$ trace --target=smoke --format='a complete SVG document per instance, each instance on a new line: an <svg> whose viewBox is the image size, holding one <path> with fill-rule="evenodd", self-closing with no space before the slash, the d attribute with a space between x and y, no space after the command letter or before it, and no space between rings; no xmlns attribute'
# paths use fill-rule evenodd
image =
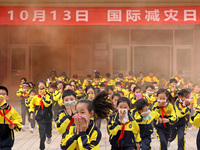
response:
<svg viewBox="0 0 200 150"><path fill-rule="evenodd" d="M31 77L27 80L36 83L41 79L46 80L48 77L52 69L56 70L59 77L62 72L65 72L70 78L74 73L78 74L81 79L85 78L88 73L93 74L93 69L98 69L103 77L108 72L112 73L109 68L111 62L116 62L112 65L116 69L111 68L111 71L124 73L124 75L132 69L136 75L141 71L142 71L147 75L149 71L153 71L158 77L162 74L165 74L166 79L167 79L176 74L178 70L182 70L185 76L190 76L193 81L197 80L197 74L191 75L192 68L194 69L193 63L188 63L192 61L189 57L195 57L192 53L192 48L194 45L194 40L198 40L198 36L194 39L194 34L197 35L200 29L196 28L198 32L194 33L191 29L184 30L172 29L165 30L159 29L150 29L148 25L145 29L130 29L128 25L126 29L119 26L55 26L40 25L36 26L0 26L1 35L6 35L1 39L0 60L1 64L0 69L5 71L0 73L1 84L5 82L8 77L6 68L9 65L3 62L8 62L7 57L8 49L7 44L21 44L28 45L29 51L29 68L27 78ZM17 87L12 91L14 96L20 84L20 78L24 76L23 73L20 77L12 79L12 86ZM9 33L10 41L8 41L7 35L8 31L8 27L11 32ZM110 61L109 61L111 54L114 58ZM199 43L196 43L195 47L199 47ZM198 60L194 61L199 64Z"/></svg>

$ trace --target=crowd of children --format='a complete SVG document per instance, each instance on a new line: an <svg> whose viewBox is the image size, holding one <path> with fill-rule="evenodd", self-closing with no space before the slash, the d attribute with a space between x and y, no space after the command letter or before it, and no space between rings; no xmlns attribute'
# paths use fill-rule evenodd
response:
<svg viewBox="0 0 200 150"><path fill-rule="evenodd" d="M106 73L104 78L96 69L93 75L88 74L82 83L77 74L73 74L72 78L68 78L64 71L59 78L55 70L52 70L50 75L46 81L41 80L35 85L31 82L27 82L26 78L22 78L20 87L16 94L21 100L21 113L22 119L16 112L16 119L13 115L13 127L9 120L6 120L4 109L12 108L5 102L8 92L4 88L0 87L0 126L7 128L9 132L13 133L13 129L17 130L24 129L27 114L30 125L30 132L34 133L35 121L37 121L39 133L41 150L45 149L45 143L51 143L52 131L52 126L55 125L57 130L62 135L61 149L81 149L89 149L93 150L98 149L101 138L101 123L104 118L107 120L107 129L112 150L129 150L138 149L147 150L151 149L152 132L156 132L158 140L160 141L160 150L167 150L171 143L177 136L178 146L178 150L185 150L185 136L187 127L191 130L191 123L198 128L200 127L200 108L199 104L200 90L198 85L192 83L190 79L184 80L182 71L178 71L178 75L174 76L168 81L162 75L158 79L151 71L145 78L142 72L136 78L131 70L125 78L121 72L115 79L112 79L110 73ZM197 135L197 149L200 150L200 129ZM0 135L4 134L2 128L0 128ZM0 149L5 146L0 143ZM8 145L7 147L12 147L13 144ZM7 123L3 122L5 119Z"/></svg>

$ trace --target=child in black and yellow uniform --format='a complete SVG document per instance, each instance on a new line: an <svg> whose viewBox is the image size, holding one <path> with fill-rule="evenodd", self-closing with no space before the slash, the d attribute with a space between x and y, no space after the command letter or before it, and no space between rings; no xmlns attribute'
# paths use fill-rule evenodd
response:
<svg viewBox="0 0 200 150"><path fill-rule="evenodd" d="M99 75L95 75L94 79L93 80L92 86L96 89L100 89L100 83L101 85L100 76Z"/></svg>
<svg viewBox="0 0 200 150"><path fill-rule="evenodd" d="M119 73L117 77L118 78L114 78L116 79L114 80L116 84L117 82L121 83L121 87L124 88L125 88L125 86L124 77L122 73Z"/></svg>
<svg viewBox="0 0 200 150"><path fill-rule="evenodd" d="M61 148L64 150L68 149L69 150L78 150L82 149L98 150L100 146L101 134L100 130L95 126L93 119L92 119L95 114L97 117L102 119L107 117L109 114L109 110L112 109L112 104L107 100L108 96L106 92L104 91L97 95L93 101L87 100L81 100L77 103L76 107L76 111L77 113L76 118L74 115L75 124L71 125L68 131L66 132L64 137L61 142Z"/></svg>
<svg viewBox="0 0 200 150"><path fill-rule="evenodd" d="M71 82L70 80L70 84L73 90L73 91L77 93L77 98L84 96L83 95L79 89L79 87L77 85L76 81L72 80Z"/></svg>
<svg viewBox="0 0 200 150"><path fill-rule="evenodd" d="M60 78L59 76L58 81L62 81L65 85L66 84L69 82L69 78L67 76L65 72L62 72Z"/></svg>
<svg viewBox="0 0 200 150"><path fill-rule="evenodd" d="M129 71L128 76L127 75L124 79L125 83L137 83L137 80L134 76L132 71Z"/></svg>
<svg viewBox="0 0 200 150"><path fill-rule="evenodd" d="M32 98L30 105L30 107L29 112L31 113L30 118L33 119L33 115L35 111L35 119L37 122L39 127L40 145L40 149L43 150L45 149L45 141L47 136L47 144L49 144L51 143L52 129L52 101L50 98L49 92L48 94L46 91L46 86L45 81L39 81L37 85L38 89L38 94Z"/></svg>
<svg viewBox="0 0 200 150"><path fill-rule="evenodd" d="M133 107L135 103L135 102L142 98L144 98L144 95L142 95L141 90L142 89L138 86L136 86L133 90L133 94L131 99L130 100Z"/></svg>
<svg viewBox="0 0 200 150"><path fill-rule="evenodd" d="M87 99L92 101L95 97L95 90L93 86L87 86L85 90L85 93L86 95L84 99Z"/></svg>
<svg viewBox="0 0 200 150"><path fill-rule="evenodd" d="M31 126L30 131L32 133L33 133L35 126L35 119L34 115L32 120L30 117L30 112L29 111L30 107L30 103L32 99L36 94L36 91L35 90L31 90L28 97L26 98L25 103L26 106L28 111L28 120L30 124L30 128Z"/></svg>
<svg viewBox="0 0 200 150"><path fill-rule="evenodd" d="M177 85L179 88L183 88L183 87L185 84L185 82L183 78L183 72L182 71L178 71L178 74L172 77L171 79L176 79L177 81Z"/></svg>
<svg viewBox="0 0 200 150"><path fill-rule="evenodd" d="M178 91L180 91L180 90L177 86L177 80L175 79L170 79L169 84L170 84L167 90L169 91L172 97L177 97Z"/></svg>
<svg viewBox="0 0 200 150"><path fill-rule="evenodd" d="M157 100L154 102L152 110L157 112L160 114L161 118L159 121L154 121L154 127L155 125L157 135L160 142L160 149L163 150L167 150L167 147L170 136L170 132L171 126L175 124L177 122L177 118L174 106L173 105L171 102L173 102L172 98L169 92L165 89L159 89L159 90L157 94L158 100Z"/></svg>
<svg viewBox="0 0 200 150"><path fill-rule="evenodd" d="M24 130L26 118L26 114L28 113L28 110L25 104L25 100L28 96L30 91L29 87L29 83L28 82L24 82L22 85L22 89L21 87L17 92L16 95L21 98L21 109L22 123L22 131Z"/></svg>
<svg viewBox="0 0 200 150"><path fill-rule="evenodd" d="M136 109L133 110L132 113L133 118L136 120L140 128L140 135L142 140L141 141L141 150L147 150L151 149L151 135L153 132L153 128L151 124L151 123L154 119L157 120L158 120L160 115L159 113L155 111L151 111L149 110L149 106L148 102L144 99L140 99L135 103Z"/></svg>
<svg viewBox="0 0 200 150"><path fill-rule="evenodd" d="M200 139L200 105L196 107L196 113L191 117L190 122L192 124L197 128L199 128L199 131L198 131L196 140L197 150L200 150L200 141L199 143Z"/></svg>
<svg viewBox="0 0 200 150"><path fill-rule="evenodd" d="M150 105L151 107L156 99L157 99L155 95L154 96L155 89L153 85L147 85L146 87L146 91L147 92L143 93L143 98L148 101L148 102Z"/></svg>
<svg viewBox="0 0 200 150"><path fill-rule="evenodd" d="M157 82L159 85L159 81L155 75L154 77L154 74L151 70L148 75L149 76L147 76L142 79L142 84L145 84L145 86L152 84L153 82Z"/></svg>
<svg viewBox="0 0 200 150"><path fill-rule="evenodd" d="M184 150L185 148L185 139L184 137L186 133L187 123L188 123L188 119L187 115L190 114L191 110L190 99L190 93L187 89L183 89L178 92L178 97L174 104L176 112L178 119L178 120L172 127L171 133L172 133L170 140L170 142L174 140L176 137L177 135L178 139L178 150Z"/></svg>
<svg viewBox="0 0 200 150"><path fill-rule="evenodd" d="M129 83L128 88L129 92L127 96L127 99L128 97L130 101L134 96L134 88L138 85L135 83Z"/></svg>
<svg viewBox="0 0 200 150"><path fill-rule="evenodd" d="M63 106L62 96L64 88L63 82L61 81L57 81L57 88L58 89L54 90L52 102L53 116L54 121L56 120L57 114L63 109L62 105Z"/></svg>
<svg viewBox="0 0 200 150"><path fill-rule="evenodd" d="M9 99L8 94L8 90L6 87L2 86L0 86L0 150L11 150L13 146L14 142L14 130L18 132L19 131L21 130L21 125L22 119L20 115L16 112L14 108L9 105L6 101Z"/></svg>
<svg viewBox="0 0 200 150"><path fill-rule="evenodd" d="M77 74L74 74L72 78L73 79L68 80L70 81L68 82L75 81L77 86L80 86L81 84L81 83L80 79L79 79Z"/></svg>
<svg viewBox="0 0 200 150"><path fill-rule="evenodd" d="M109 140L111 145L111 149L114 150L119 150L123 149L124 150L135 149L139 150L140 148L140 144L141 140L140 135L140 131L139 127L137 123L134 119L129 113L130 107L130 102L128 98L124 97L120 97L117 103L117 106L118 112L116 115L112 115L108 124L109 131L110 135L110 139Z"/></svg>
<svg viewBox="0 0 200 150"><path fill-rule="evenodd" d="M57 116L56 121L55 119L57 131L64 136L64 134L74 122L74 119L72 117L75 113L75 106L77 102L76 101L76 93L72 90L68 90L64 91L62 96L63 104L66 107L58 113Z"/></svg>
<svg viewBox="0 0 200 150"><path fill-rule="evenodd" d="M88 74L86 79L84 79L82 87L84 91L86 87L90 85L92 85L92 78L90 74Z"/></svg>
<svg viewBox="0 0 200 150"><path fill-rule="evenodd" d="M112 78L111 80L111 74L110 73L106 73L105 78L103 78L101 82L105 84L107 88L107 86L113 86L114 88L115 84L115 82Z"/></svg>

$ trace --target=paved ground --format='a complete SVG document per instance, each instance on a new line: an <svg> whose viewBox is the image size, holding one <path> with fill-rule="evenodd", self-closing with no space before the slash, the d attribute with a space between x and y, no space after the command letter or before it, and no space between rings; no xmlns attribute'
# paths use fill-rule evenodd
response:
<svg viewBox="0 0 200 150"><path fill-rule="evenodd" d="M37 150L39 146L39 139L38 130L37 128L35 129L33 134L29 132L29 125L26 121L26 130L22 132L15 132L15 143L13 149L14 150ZM194 127L193 126L193 130L189 131L190 130L187 131L186 140L186 150L196 150L196 135L198 130ZM106 130L106 125L105 121L103 121L101 129L102 135L102 139L100 145L100 150L109 150L110 148L110 144L108 139L109 137ZM46 149L49 150L56 150L60 149L60 146L59 146L61 138L61 135L59 135L54 126L53 130L53 134L52 141L50 145L46 144ZM152 140L151 147L152 145L152 150L159 150L159 142L156 137ZM19 101L14 101L16 102L10 101L11 105L20 113L20 110ZM169 150L173 150L177 149L177 147L176 140L172 142L169 148Z"/></svg>

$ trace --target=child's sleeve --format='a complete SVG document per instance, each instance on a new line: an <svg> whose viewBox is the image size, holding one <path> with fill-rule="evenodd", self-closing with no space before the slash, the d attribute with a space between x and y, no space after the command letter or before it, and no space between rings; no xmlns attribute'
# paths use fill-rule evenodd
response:
<svg viewBox="0 0 200 150"><path fill-rule="evenodd" d="M35 111L35 102L37 98L36 95L35 98L34 96L30 102L30 105L29 112L32 113Z"/></svg>
<svg viewBox="0 0 200 150"><path fill-rule="evenodd" d="M158 105L158 102L156 101L154 101L153 106L151 110L154 111L158 112L159 114L160 108Z"/></svg>
<svg viewBox="0 0 200 150"><path fill-rule="evenodd" d="M63 102L62 95L58 101L58 103L61 107L63 104Z"/></svg>
<svg viewBox="0 0 200 150"><path fill-rule="evenodd" d="M185 115L190 114L191 111L188 107L180 108L179 100L178 102L177 100L175 104L177 116L180 118L184 117Z"/></svg>
<svg viewBox="0 0 200 150"><path fill-rule="evenodd" d="M111 118L113 117L111 117L108 123L108 127L110 135L115 136L118 132L118 131L122 129L121 122L118 120L115 121Z"/></svg>
<svg viewBox="0 0 200 150"><path fill-rule="evenodd" d="M142 142L141 141L140 132L140 128L136 121L132 121L133 123L134 130L133 131L136 143Z"/></svg>
<svg viewBox="0 0 200 150"><path fill-rule="evenodd" d="M60 97L61 97L61 93L59 92L55 93L57 92L53 93L53 100L55 101L59 101Z"/></svg>
<svg viewBox="0 0 200 150"><path fill-rule="evenodd" d="M16 93L17 97L21 97L22 95L22 88L20 88Z"/></svg>
<svg viewBox="0 0 200 150"><path fill-rule="evenodd" d="M28 96L25 100L25 106L28 107L30 106L30 97Z"/></svg>
<svg viewBox="0 0 200 150"><path fill-rule="evenodd" d="M80 132L79 135L77 142L78 140L78 146L80 150L99 150L100 143L101 137L101 132L98 130L93 130L93 132L90 138L89 137L86 133L87 132Z"/></svg>
<svg viewBox="0 0 200 150"><path fill-rule="evenodd" d="M190 119L190 123L196 127L196 128L200 128L200 113L198 110Z"/></svg>
<svg viewBox="0 0 200 150"><path fill-rule="evenodd" d="M15 126L14 130L18 132L19 131L21 130L22 122L22 118L21 117L16 110L15 111L13 107L12 110L13 108L12 121L15 125L18 125L16 126Z"/></svg>
<svg viewBox="0 0 200 150"><path fill-rule="evenodd" d="M70 115L66 115L64 112L60 112L60 114L59 112L55 121L56 125L56 127L57 131L61 134L64 134L65 133L67 128L68 128L68 126L70 123L72 117Z"/></svg>
<svg viewBox="0 0 200 150"><path fill-rule="evenodd" d="M151 111L150 114L152 120L155 120L153 119L158 120L160 116L160 115L157 111Z"/></svg>
<svg viewBox="0 0 200 150"><path fill-rule="evenodd" d="M67 132L66 133L64 137L61 141L61 148L67 150L65 149L71 150L75 150L77 146L78 143L77 142L78 136L75 132L74 134L75 126L71 126Z"/></svg>
<svg viewBox="0 0 200 150"><path fill-rule="evenodd" d="M175 109L173 105L171 104L169 105L170 109L169 107L171 113L170 116L172 116L168 118L169 120L169 124L173 125L174 124L177 122L177 117Z"/></svg>
<svg viewBox="0 0 200 150"><path fill-rule="evenodd" d="M150 103L153 104L156 100L157 99L153 94L149 99Z"/></svg>
<svg viewBox="0 0 200 150"><path fill-rule="evenodd" d="M52 103L52 100L51 100L49 95L48 95L43 99L42 100L45 107L49 107Z"/></svg>

